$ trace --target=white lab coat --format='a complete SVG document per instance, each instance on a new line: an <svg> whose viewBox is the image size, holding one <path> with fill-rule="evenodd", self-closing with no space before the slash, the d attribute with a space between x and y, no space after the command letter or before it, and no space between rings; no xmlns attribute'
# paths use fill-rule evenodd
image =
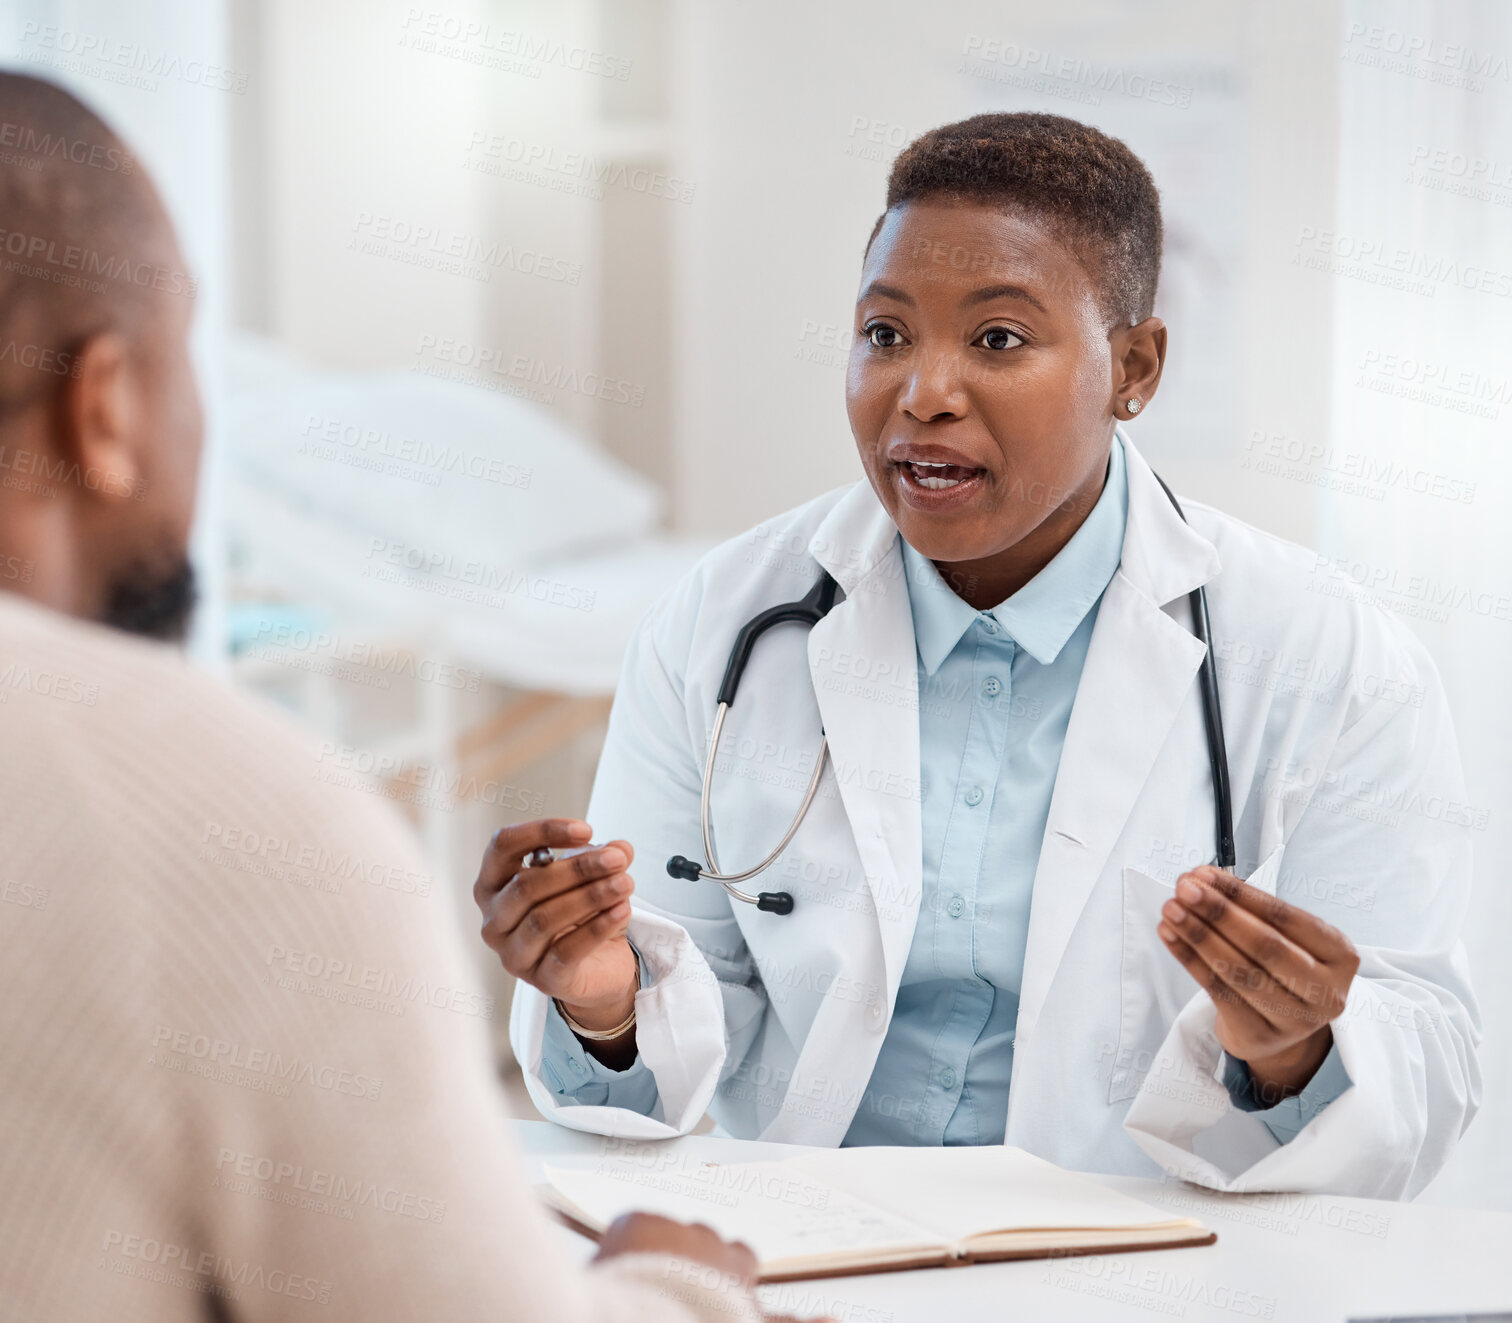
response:
<svg viewBox="0 0 1512 1323"><path fill-rule="evenodd" d="M1034 884L1005 1141L1073 1169L1151 1175L1163 1170L1220 1190L1295 1190L1393 1198L1415 1195L1442 1165L1479 1103L1479 1019L1458 934L1468 897L1472 830L1484 817L1465 801L1456 742L1435 665L1407 627L1356 595L1313 554L1192 501L1184 524L1127 437L1129 507L1122 561L1101 602L1070 721ZM588 813L597 841L624 837L636 847L633 939L656 977L637 997L639 1051L659 1085L660 1120L612 1107L558 1105L539 1075L546 999L521 985L510 1032L534 1102L549 1119L579 1130L646 1138L688 1133L708 1109L723 1133L825 1147L841 1143L874 1067L913 935L922 892L916 644L896 528L866 482L833 491L716 548L651 609L629 646ZM1237 872L1350 933L1363 959L1334 1036L1353 1085L1283 1147L1257 1117L1234 1108L1219 1078L1214 1006L1156 937L1157 914L1181 870L1216 857L1213 797L1187 593L1207 585L1235 808ZM823 728L833 759L805 822L781 859L752 886L793 893L797 909L784 917L731 901L715 882L671 879L663 865L676 852L701 860L700 781L718 691L737 629L760 610L804 595L824 565L846 595L812 631L786 624L760 640L726 720L711 803L715 849L726 872L757 862L783 837L807 785Z"/></svg>

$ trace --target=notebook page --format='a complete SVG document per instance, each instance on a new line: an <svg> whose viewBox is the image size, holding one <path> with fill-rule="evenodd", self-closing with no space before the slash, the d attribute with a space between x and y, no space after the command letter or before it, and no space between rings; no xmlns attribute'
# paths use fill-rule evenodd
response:
<svg viewBox="0 0 1512 1323"><path fill-rule="evenodd" d="M746 1241L761 1262L848 1251L906 1248L934 1251L944 1249L938 1237L917 1224L805 1175L782 1163L704 1164L697 1168L656 1169L640 1164L607 1159L580 1166L546 1164L544 1170L548 1182L602 1226L627 1211L646 1211L681 1220L707 1223L725 1237Z"/></svg>
<svg viewBox="0 0 1512 1323"><path fill-rule="evenodd" d="M1120 1228L1173 1222L1168 1211L1103 1187L1087 1176L1063 1170L1022 1150L1000 1146L930 1148L898 1147L855 1147L808 1154L784 1160L783 1165L882 1208L903 1210L954 1247L973 1236L999 1231L1036 1228Z"/></svg>

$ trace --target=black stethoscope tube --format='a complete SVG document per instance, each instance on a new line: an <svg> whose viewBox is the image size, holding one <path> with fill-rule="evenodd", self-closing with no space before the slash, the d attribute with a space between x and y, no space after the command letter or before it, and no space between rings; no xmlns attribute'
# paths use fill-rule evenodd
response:
<svg viewBox="0 0 1512 1323"><path fill-rule="evenodd" d="M769 608L751 619L737 634L718 695L716 721L704 774L701 798L701 823L707 853L713 865L712 840L709 823L710 793L715 759L724 713L734 702L738 687L757 640L769 629L781 623L803 623L812 628L834 606L839 584L823 569L820 578L802 599ZM1200 672L1201 699L1214 795L1219 866L1230 871L1236 864L1231 797L1225 741L1206 593L1201 585L1189 594L1193 634L1205 647ZM735 874L721 874L716 865L707 868L681 855L672 856L667 865L669 875L691 881L704 876L719 882L733 898L756 905L761 910L782 914L790 913L795 906L790 892L763 892L753 897L733 885L764 870L786 846L801 824L813 799L827 754L826 740L807 793L792 826L775 851L754 868ZM1158 474L1154 476L1185 523L1185 513L1174 494Z"/></svg>
<svg viewBox="0 0 1512 1323"><path fill-rule="evenodd" d="M794 602L774 606L752 618L738 633L717 698L717 703L728 707L733 705L739 684L756 642L769 629L779 624L789 622L805 623L811 628L825 617L834 604L838 585L827 571L822 571L820 579L805 597Z"/></svg>
<svg viewBox="0 0 1512 1323"><path fill-rule="evenodd" d="M1215 657L1211 643L1211 628L1205 589L1201 585L1189 594L1193 633L1205 648L1201 668L1201 696L1214 796L1219 867L1232 871L1236 862L1230 786L1227 764L1226 746L1217 681ZM1185 512L1174 494L1158 474L1154 475L1185 524Z"/></svg>

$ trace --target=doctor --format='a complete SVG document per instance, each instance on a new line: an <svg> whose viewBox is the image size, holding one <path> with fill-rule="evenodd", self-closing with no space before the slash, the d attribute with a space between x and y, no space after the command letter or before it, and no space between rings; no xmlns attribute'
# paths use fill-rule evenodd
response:
<svg viewBox="0 0 1512 1323"><path fill-rule="evenodd" d="M534 1102L552 1121L603 1134L652 1137L690 1132L707 1109L726 1133L803 1144L1014 1144L1073 1169L1180 1176L1212 1187L1412 1196L1439 1170L1478 1104L1478 1017L1458 935L1468 891L1473 810L1467 806L1449 714L1431 658L1408 630L1319 569L1320 558L1193 501L1180 513L1119 423L1151 406L1162 374L1168 332L1153 312L1162 236L1157 190L1144 166L1116 139L1057 115L988 114L926 133L899 156L863 263L847 386L848 412L867 480L826 494L718 547L653 607L630 644L588 813L603 848L526 867L532 850L586 844L587 823L536 821L497 833L475 885L487 941L519 980L510 1033ZM736 634L757 613L807 594L824 570L838 582L837 602L816 624L775 627L756 644L721 733L708 806L717 865L703 851L699 798L718 694ZM1216 867L1215 786L1198 677L1204 656L1188 594L1206 588L1233 803L1235 867ZM679 853L732 873L765 859L799 815L824 739L829 753L807 814L769 871L746 886L791 894L788 915L733 900L715 880L669 876L662 862Z"/></svg>

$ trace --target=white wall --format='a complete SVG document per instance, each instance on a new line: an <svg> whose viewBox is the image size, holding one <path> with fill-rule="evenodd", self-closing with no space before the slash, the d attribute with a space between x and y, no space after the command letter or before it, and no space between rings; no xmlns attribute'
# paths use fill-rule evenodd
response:
<svg viewBox="0 0 1512 1323"><path fill-rule="evenodd" d="M1306 246L1321 268L1303 274L1332 293L1334 341L1330 355L1330 475L1342 478L1368 456L1386 479L1357 494L1342 484L1318 487L1319 546L1419 634L1435 658L1447 690L1465 762L1477 881L1464 931L1487 1030L1480 1057L1486 1076L1484 1106L1446 1171L1422 1197L1431 1201L1512 1207L1512 983L1505 951L1512 911L1504 861L1512 850L1512 701L1505 678L1512 672L1512 445L1512 35L1512 14L1505 5L1348 2L1339 31L1342 120L1337 222L1332 240Z"/></svg>
<svg viewBox="0 0 1512 1323"><path fill-rule="evenodd" d="M420 350L423 337L455 342L457 352L486 349L584 368L592 365L597 330L598 218L596 207L579 196L473 169L508 165L504 154L491 155L490 140L581 151L594 141L599 78L547 63L534 76L512 71L488 39L450 39L467 28L549 34L573 44L593 44L595 7L585 1L496 4L470 0L438 7L367 0L330 0L317 6L294 0L264 0L245 24L266 72L265 115L243 133L242 151L256 154L258 192L239 191L237 207L264 222L266 252L242 255L243 324L267 331L314 364L339 368L410 367L435 355ZM465 254L488 249L547 257L574 273L569 282L546 279L519 269L514 259L452 274L437 265L452 244ZM567 391L551 402L567 419L588 428L596 422L594 399Z"/></svg>

